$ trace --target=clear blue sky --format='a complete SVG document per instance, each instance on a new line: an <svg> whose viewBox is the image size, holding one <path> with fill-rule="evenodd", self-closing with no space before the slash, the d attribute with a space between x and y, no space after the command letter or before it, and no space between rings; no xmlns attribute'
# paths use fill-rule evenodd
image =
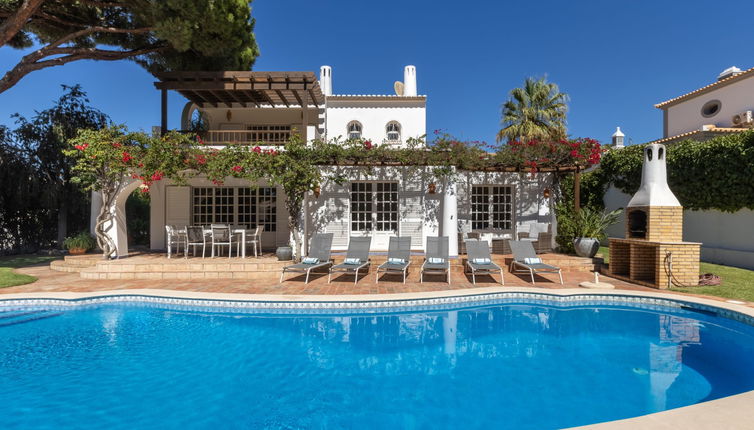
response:
<svg viewBox="0 0 754 430"><path fill-rule="evenodd" d="M500 107L512 87L520 86L526 76L546 75L570 95L569 133L575 136L590 136L606 142L618 124L635 144L662 137L661 112L652 105L710 83L725 68L735 65L744 69L754 66L751 14L742 3L719 4L694 0L674 1L484 1L390 0L368 1L326 0L255 0L252 11L257 20L256 33L261 52L254 70L318 70L322 63L333 66L333 84L335 93L391 93L394 80L402 80L403 65L414 64L417 68L419 93L428 95L428 131L441 128L465 139L493 141L499 127ZM148 130L159 123L159 94L153 85L154 78L133 62L91 62L87 60L32 73L0 97L0 124L11 124L10 113L32 114L34 110L46 108L60 93L60 84L81 83L95 106L131 128ZM184 100L175 93L170 98L170 127L177 127ZM23 53L2 47L0 59L4 73Z"/></svg>

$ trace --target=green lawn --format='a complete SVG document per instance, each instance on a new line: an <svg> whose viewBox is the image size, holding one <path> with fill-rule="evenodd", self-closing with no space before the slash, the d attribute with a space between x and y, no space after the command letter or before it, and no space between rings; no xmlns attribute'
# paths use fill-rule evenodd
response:
<svg viewBox="0 0 754 430"><path fill-rule="evenodd" d="M13 269L43 264L47 264L51 261L61 257L29 255L20 255L18 256L0 257L0 288L26 284L36 281L37 278L24 274L14 273Z"/></svg>
<svg viewBox="0 0 754 430"><path fill-rule="evenodd" d="M703 286L683 288L672 288L671 291L687 292L708 295L725 298L748 301L754 302L754 271L709 263L701 262L700 269L700 273L712 273L721 277L722 281L720 285L716 286ZM609 248L605 247L601 247L599 252L604 258L606 263L609 263Z"/></svg>

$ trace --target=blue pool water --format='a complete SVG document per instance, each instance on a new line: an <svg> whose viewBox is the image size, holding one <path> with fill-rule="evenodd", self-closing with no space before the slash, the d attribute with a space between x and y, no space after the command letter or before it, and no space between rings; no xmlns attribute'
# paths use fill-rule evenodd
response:
<svg viewBox="0 0 754 430"><path fill-rule="evenodd" d="M112 304L0 311L0 429L63 428L94 429L296 428L400 428L404 429L477 428L541 429L566 427L635 416L691 404L754 389L754 327L705 313L677 308L642 309L625 305L573 306L511 302L452 310L348 315L283 315L245 314L206 309L175 309L133 304Z"/></svg>

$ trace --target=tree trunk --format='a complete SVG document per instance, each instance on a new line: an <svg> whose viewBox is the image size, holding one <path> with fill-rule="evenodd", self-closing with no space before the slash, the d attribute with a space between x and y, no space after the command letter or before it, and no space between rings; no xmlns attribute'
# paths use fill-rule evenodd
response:
<svg viewBox="0 0 754 430"><path fill-rule="evenodd" d="M118 192L102 190L103 203L96 219L95 230L95 235L98 246L103 252L103 259L108 260L116 251L116 246L113 240L105 231L105 224L106 224L112 221L112 214L110 209L114 202Z"/></svg>
<svg viewBox="0 0 754 430"><path fill-rule="evenodd" d="M67 221L68 207L67 203L64 198L59 204L58 210L57 225L57 244L59 248L63 246L63 243L67 235Z"/></svg>
<svg viewBox="0 0 754 430"><path fill-rule="evenodd" d="M295 198L292 198L286 194L286 205L288 212L288 226L290 231L293 236L294 243L293 246L293 251L294 261L299 261L302 256L301 246L302 242L301 227L300 223L302 212L302 202Z"/></svg>

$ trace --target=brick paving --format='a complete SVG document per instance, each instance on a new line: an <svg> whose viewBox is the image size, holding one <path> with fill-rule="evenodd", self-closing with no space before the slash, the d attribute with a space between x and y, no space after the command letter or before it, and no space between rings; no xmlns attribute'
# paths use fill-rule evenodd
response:
<svg viewBox="0 0 754 430"><path fill-rule="evenodd" d="M79 273L70 273L54 271L47 266L40 266L18 269L19 272L28 274L39 278L36 282L25 285L0 289L0 293L53 292L65 291L78 292L104 291L122 289L154 289L253 294L329 295L338 294L380 294L424 292L468 289L473 287L470 276L462 273L458 270L453 273L451 285L443 282L444 276L425 276L425 283L419 283L418 264L410 272L404 285L399 275L381 275L379 284L375 282L374 272L361 276L359 282L354 286L352 275L333 276L332 282L327 284L327 274L312 274L308 285L303 283L304 276L288 275L283 283L279 283L279 271L266 273L263 277L251 280L239 279L188 279L184 280L170 279L153 280L139 279L82 279ZM575 288L580 282L592 280L593 276L590 272L563 271L564 285L559 284L557 275L545 274L536 277L537 287L548 289ZM531 287L528 275L511 274L505 269L505 286ZM602 276L602 280L614 284L616 288L634 290L652 290L647 288ZM499 277L477 276L477 287L500 286Z"/></svg>
<svg viewBox="0 0 754 430"><path fill-rule="evenodd" d="M38 277L37 281L30 284L0 289L0 299L3 294L57 292L88 292L122 290L154 289L216 293L296 295L346 295L414 293L461 290L474 288L470 276L463 273L460 264L453 265L452 283L448 285L442 276L425 276L426 283L419 283L419 264L413 265L405 284L401 283L400 277L396 275L381 275L379 284L375 282L374 268L378 264L373 264L369 274L360 277L359 282L354 286L352 274L335 276L330 284L327 283L327 274L312 274L309 284L304 284L304 276L287 275L285 282L279 283L279 270L270 270L260 274L254 279L83 279L79 273L55 271L44 265L23 268L16 271ZM557 275L545 274L536 276L536 286L544 291L579 287L579 283L593 280L593 273L574 266L569 270L565 266L563 273L564 285L559 284ZM676 292L655 289L600 275L601 281L613 284L617 290L634 291L661 291L670 295L695 297L723 301L728 299L697 294ZM531 287L529 274L510 274L505 266L505 287ZM478 276L476 287L501 287L498 277ZM568 264L564 259L573 257L549 254L545 256L559 262ZM499 264L507 259L502 256L495 256ZM148 259L160 259L157 254L149 254ZM597 292L601 290L581 289L585 292ZM745 306L754 307L754 303L748 302ZM179 259L171 264L181 264ZM196 263L195 259L188 259L192 263Z"/></svg>

